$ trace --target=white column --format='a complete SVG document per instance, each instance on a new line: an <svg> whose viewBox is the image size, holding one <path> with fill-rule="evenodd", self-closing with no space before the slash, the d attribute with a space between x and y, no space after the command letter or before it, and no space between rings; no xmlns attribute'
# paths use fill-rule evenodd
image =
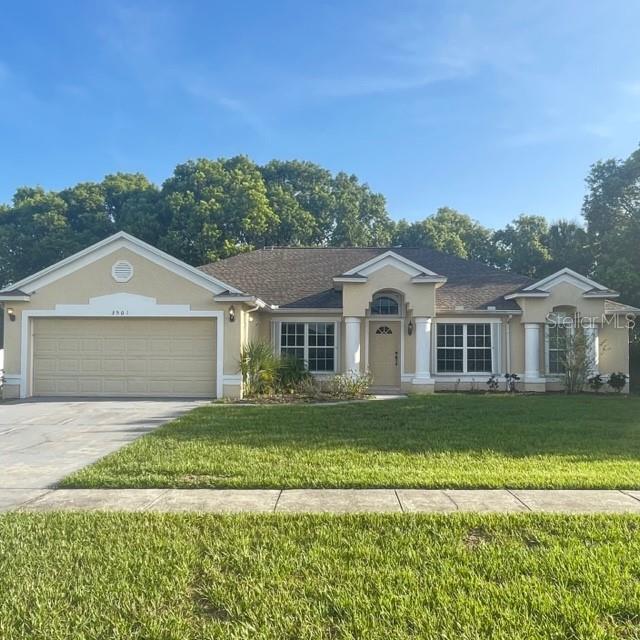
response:
<svg viewBox="0 0 640 640"><path fill-rule="evenodd" d="M361 359L360 346L360 338L361 318L357 317L345 317L345 346L346 350L345 359L345 369L346 373L360 373L360 363Z"/></svg>
<svg viewBox="0 0 640 640"><path fill-rule="evenodd" d="M432 384L433 380L431 377L430 367L431 359L431 335L432 317L415 317L415 347L416 351L415 356L415 364L416 370L413 384Z"/></svg>
<svg viewBox="0 0 640 640"><path fill-rule="evenodd" d="M587 349L589 349L589 373L593 375L597 374L599 370L599 333L597 325L593 324L584 328L587 345Z"/></svg>
<svg viewBox="0 0 640 640"><path fill-rule="evenodd" d="M536 323L524 323L525 335L525 381L529 380L534 381L538 380L540 376L539 364L540 360L540 324Z"/></svg>

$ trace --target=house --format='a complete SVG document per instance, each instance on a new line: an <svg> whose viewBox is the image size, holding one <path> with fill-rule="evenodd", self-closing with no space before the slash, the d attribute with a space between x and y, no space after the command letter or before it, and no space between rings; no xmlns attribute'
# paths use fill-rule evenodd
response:
<svg viewBox="0 0 640 640"><path fill-rule="evenodd" d="M592 370L605 375L619 371L629 373L629 323L639 310L616 301L618 293L566 268L537 282L428 249L392 248L269 248L246 253L196 269L122 231L1 291L0 298L5 316L5 397L54 396L161 396L240 397L243 390L238 365L242 346L253 339L269 340L276 350L303 358L314 375L325 377L338 372L371 371L374 389L425 393L448 389L485 388L490 374L518 373L523 390L541 391L561 389L564 337L573 330L565 321L578 314L588 336Z"/></svg>

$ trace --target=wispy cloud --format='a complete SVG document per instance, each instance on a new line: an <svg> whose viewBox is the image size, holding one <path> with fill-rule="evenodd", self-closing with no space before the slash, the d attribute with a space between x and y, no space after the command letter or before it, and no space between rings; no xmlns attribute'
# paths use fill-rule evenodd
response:
<svg viewBox="0 0 640 640"><path fill-rule="evenodd" d="M178 79L184 91L193 98L199 99L216 108L224 110L236 118L262 137L267 138L271 137L272 131L258 111L244 101L229 95L221 90L213 78L200 75L195 77L191 76L186 77L181 75Z"/></svg>

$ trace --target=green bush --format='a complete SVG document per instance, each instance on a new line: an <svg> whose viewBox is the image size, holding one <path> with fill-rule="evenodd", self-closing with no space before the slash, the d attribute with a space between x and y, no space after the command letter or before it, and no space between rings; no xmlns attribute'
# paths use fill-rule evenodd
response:
<svg viewBox="0 0 640 640"><path fill-rule="evenodd" d="M240 368L243 379L245 394L251 396L273 393L277 382L280 363L280 357L273 353L273 349L269 343L261 341L257 341L249 343L241 349Z"/></svg>
<svg viewBox="0 0 640 640"><path fill-rule="evenodd" d="M279 355L274 353L270 343L262 341L255 341L247 344L241 351L240 367L246 396L257 396L274 394L293 393L299 389L302 383L310 379L311 375L306 368L304 362L290 355Z"/></svg>
<svg viewBox="0 0 640 640"><path fill-rule="evenodd" d="M621 372L612 373L609 377L608 384L615 392L620 393L624 388L626 384L628 377L627 375Z"/></svg>
<svg viewBox="0 0 640 640"><path fill-rule="evenodd" d="M289 393L299 391L304 383L312 378L303 361L290 355L284 355L279 358L277 377L276 392Z"/></svg>

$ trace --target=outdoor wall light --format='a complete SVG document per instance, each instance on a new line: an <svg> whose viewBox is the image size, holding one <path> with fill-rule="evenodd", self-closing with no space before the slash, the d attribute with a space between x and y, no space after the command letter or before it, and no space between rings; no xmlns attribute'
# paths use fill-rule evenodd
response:
<svg viewBox="0 0 640 640"><path fill-rule="evenodd" d="M407 331L409 336L411 336L412 335L414 326L412 320L409 320L409 322L407 326Z"/></svg>
<svg viewBox="0 0 640 640"><path fill-rule="evenodd" d="M7 308L7 313L9 317L10 321L12 321L12 322L16 320L16 316L15 312L13 308Z"/></svg>
<svg viewBox="0 0 640 640"><path fill-rule="evenodd" d="M235 320L235 310L234 305L231 305L229 308L229 320L230 322L234 322Z"/></svg>

